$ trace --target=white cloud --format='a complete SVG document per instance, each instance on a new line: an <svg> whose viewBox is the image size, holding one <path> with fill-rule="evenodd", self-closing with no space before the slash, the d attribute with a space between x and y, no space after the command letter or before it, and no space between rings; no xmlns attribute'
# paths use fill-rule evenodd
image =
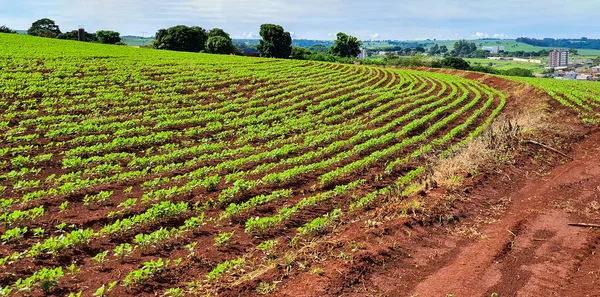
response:
<svg viewBox="0 0 600 297"><path fill-rule="evenodd" d="M380 35L379 33L373 33L375 34L371 34L370 37L373 39L377 39L381 36Z"/></svg>
<svg viewBox="0 0 600 297"><path fill-rule="evenodd" d="M502 33L497 33L491 34L479 32L477 32L471 36L474 38L480 39L483 38L497 38L502 39L507 38L507 35Z"/></svg>
<svg viewBox="0 0 600 297"><path fill-rule="evenodd" d="M249 33L243 33L241 36L244 38L252 39L257 38L260 36L258 35L257 35L252 32L247 32Z"/></svg>

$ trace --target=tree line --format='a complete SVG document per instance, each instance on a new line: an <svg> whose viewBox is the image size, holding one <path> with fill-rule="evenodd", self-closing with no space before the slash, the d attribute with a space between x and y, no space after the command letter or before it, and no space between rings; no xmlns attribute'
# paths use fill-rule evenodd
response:
<svg viewBox="0 0 600 297"><path fill-rule="evenodd" d="M339 31L335 39L330 47L318 44L308 48L292 46L292 38L290 32L284 30L283 26L272 24L264 24L260 26L261 39L256 47L258 53L261 57L276 58L287 58L333 62L354 63L361 51L361 41L355 37ZM490 67L478 65L471 65L460 57L474 57L486 52L478 49L476 43L460 40L454 44L452 51L448 49L445 45L439 46L435 44L427 50L420 45L413 48L402 48L397 45L393 47L399 53L412 56L408 58L401 57L395 54L389 54L382 60L369 59L362 61L362 64L395 66L445 68L476 71L495 74L519 76L532 76L532 71L519 68L503 71ZM240 55L244 53L240 48L243 44L236 46L228 33L219 28L206 30L198 26L191 26L180 25L158 30L152 45L154 49L193 52L200 52L216 54L229 54ZM28 31L29 35L53 38L78 40L78 30L62 33L56 23L46 18L34 22ZM111 44L122 44L119 32L100 30L95 33L86 33L84 41ZM440 60L426 61L422 55L427 52L430 56L441 55L445 57ZM0 33L17 33L2 25Z"/></svg>
<svg viewBox="0 0 600 297"><path fill-rule="evenodd" d="M27 35L68 40L78 40L78 30L74 30L67 32L62 32L57 24L53 20L46 18L35 21L27 31ZM84 41L89 42L96 42L106 44L126 45L121 40L120 33L114 31L104 30L99 30L94 33L85 32L85 36ZM5 26L0 26L0 33L5 33L16 34L17 32Z"/></svg>
<svg viewBox="0 0 600 297"><path fill-rule="evenodd" d="M359 55L361 42L355 37L341 32L337 34L337 38L329 49L321 45L316 45L310 49L292 46L292 38L290 32L286 31L282 26L274 24L264 24L260 26L261 39L256 47L257 52L261 57L276 58L287 58L311 60L322 60L357 57ZM164 29L160 29L156 34L152 47L158 49L193 52L202 52L218 54L241 54L243 44L236 46L228 33L219 28L215 28L209 31L197 26L190 27L181 25Z"/></svg>
<svg viewBox="0 0 600 297"><path fill-rule="evenodd" d="M540 39L521 37L516 39L517 42L520 42L535 46L546 47L570 48L577 49L600 49L600 39L591 39L584 37L577 39L562 39L546 38Z"/></svg>

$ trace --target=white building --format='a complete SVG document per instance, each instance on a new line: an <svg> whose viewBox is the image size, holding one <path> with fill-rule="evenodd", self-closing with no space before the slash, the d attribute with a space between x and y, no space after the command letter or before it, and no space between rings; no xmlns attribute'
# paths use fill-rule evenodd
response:
<svg viewBox="0 0 600 297"><path fill-rule="evenodd" d="M360 52L358 56L356 57L360 60L365 60L367 57L367 52L365 48L360 48Z"/></svg>
<svg viewBox="0 0 600 297"><path fill-rule="evenodd" d="M564 75L564 79L570 80L574 80L577 79L577 78L579 74L573 71L571 71L569 72Z"/></svg>
<svg viewBox="0 0 600 297"><path fill-rule="evenodd" d="M482 50L490 52L492 54L497 54L501 51L504 51L504 46L485 46L481 48L483 49Z"/></svg>

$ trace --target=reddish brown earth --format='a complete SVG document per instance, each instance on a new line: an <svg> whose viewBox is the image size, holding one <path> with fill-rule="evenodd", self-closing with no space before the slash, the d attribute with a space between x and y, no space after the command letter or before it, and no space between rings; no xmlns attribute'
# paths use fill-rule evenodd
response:
<svg viewBox="0 0 600 297"><path fill-rule="evenodd" d="M574 160L557 167L544 177L527 180L524 186L507 197L512 202L503 216L479 231L485 238L450 247L446 255L448 262L420 281L410 291L394 288L388 293L398 296L445 296L450 293L459 296L491 296L494 292L501 296L600 296L599 276L600 268L600 258L597 254L600 237L600 229L594 230L570 226L569 223L600 223L600 149L600 134L594 134L577 146L571 155Z"/></svg>

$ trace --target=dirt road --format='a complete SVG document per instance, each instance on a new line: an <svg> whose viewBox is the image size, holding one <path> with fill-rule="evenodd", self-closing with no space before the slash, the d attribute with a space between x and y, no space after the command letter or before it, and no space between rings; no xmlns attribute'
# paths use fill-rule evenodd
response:
<svg viewBox="0 0 600 297"><path fill-rule="evenodd" d="M457 245L442 252L441 260L434 261L429 265L439 265L438 269L431 269L431 273L410 290L405 286L389 288L385 294L391 296L600 296L600 230L569 226L568 223L600 223L600 134L596 133L577 145L571 154L573 160L555 168L547 176L530 180L519 190L509 195L510 203L504 214L494 222L480 229L482 239L474 241L452 243L453 238L448 238L447 246Z"/></svg>

